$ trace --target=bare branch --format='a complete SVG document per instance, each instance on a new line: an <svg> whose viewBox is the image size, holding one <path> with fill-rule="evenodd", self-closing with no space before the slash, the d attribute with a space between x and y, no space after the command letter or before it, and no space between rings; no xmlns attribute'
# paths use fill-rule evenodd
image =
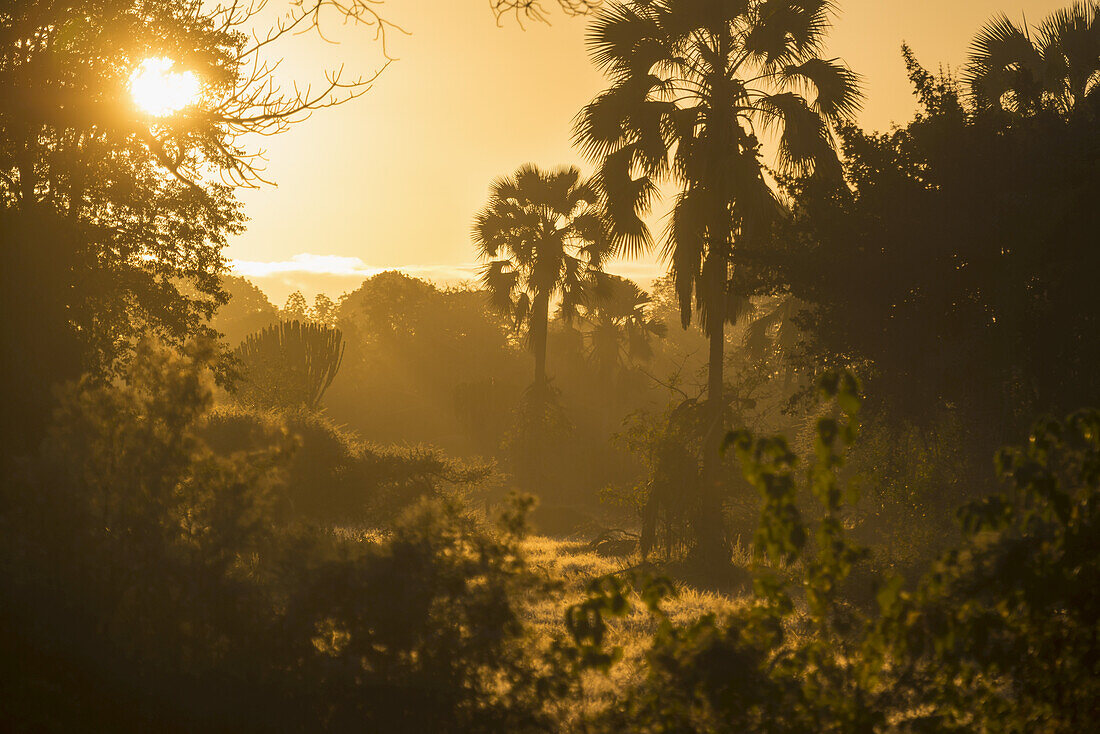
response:
<svg viewBox="0 0 1100 734"><path fill-rule="evenodd" d="M159 161L177 178L195 181L201 177L202 171L214 166L226 185L252 188L272 183L263 177L263 152L250 153L243 150L242 141L246 137L276 135L309 118L315 111L344 104L365 94L388 66L397 59L390 52L387 42L389 32L409 33L398 25L385 19L380 13L383 0L289 0L290 8L264 33L251 28L257 17L268 6L268 0L234 0L205 12L210 25L225 33L238 33L242 40L228 60L237 80L214 104L196 115L224 133L200 142L205 161L198 156L173 156L168 152L173 137L180 136L180 130L167 127L150 130L152 148ZM328 25L358 25L373 31L373 40L379 47L381 62L373 72L347 79L344 65L325 71L323 84L300 86L294 81L287 90L274 78L282 60L273 55L279 41L307 33L314 33L327 42L334 43L324 32ZM180 138L180 148L187 147Z"/></svg>
<svg viewBox="0 0 1100 734"><path fill-rule="evenodd" d="M503 17L508 14L512 14L522 29L524 19L538 22L549 23L547 15L539 0L490 0L490 7L497 20L498 26L502 24ZM568 16L578 16L590 13L602 4L604 0L557 0L562 11Z"/></svg>

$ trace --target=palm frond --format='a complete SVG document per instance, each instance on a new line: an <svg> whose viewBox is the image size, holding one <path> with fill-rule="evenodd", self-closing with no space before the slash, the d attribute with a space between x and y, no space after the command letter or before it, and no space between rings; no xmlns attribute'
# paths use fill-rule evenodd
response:
<svg viewBox="0 0 1100 734"><path fill-rule="evenodd" d="M1100 2L1078 2L1069 7L1055 10L1039 26L1040 47L1048 79L1046 86L1052 90L1056 83L1069 96L1068 104L1073 105L1083 99L1100 84Z"/></svg>
<svg viewBox="0 0 1100 734"><path fill-rule="evenodd" d="M778 164L782 171L803 174L813 171L815 164L829 155L834 155L829 131L822 116L812 109L802 96L788 91L762 97L756 101L754 108L764 132L778 130L780 135L777 151Z"/></svg>
<svg viewBox="0 0 1100 734"><path fill-rule="evenodd" d="M708 208L705 198L701 192L690 189L678 195L663 236L663 259L668 262L672 274L680 308L682 325L685 329L690 322L692 310L691 299L702 270L703 260L707 250L706 227Z"/></svg>
<svg viewBox="0 0 1100 734"><path fill-rule="evenodd" d="M859 77L837 59L826 60L814 57L799 64L788 64L782 68L780 75L784 82L794 84L802 88L811 87L815 95L811 108L832 122L851 121L862 107L862 96Z"/></svg>
<svg viewBox="0 0 1100 734"><path fill-rule="evenodd" d="M647 175L634 180L631 173L635 152L634 146L627 146L606 157L598 175L599 184L604 192L605 210L611 243L615 251L634 256L652 246L651 235L642 217L648 213L657 190L655 182Z"/></svg>
<svg viewBox="0 0 1100 734"><path fill-rule="evenodd" d="M587 35L587 42L592 60L602 70L613 71L631 62L640 45L660 37L658 26L654 23L654 9L650 3L636 3L613 2L600 10L591 23Z"/></svg>
<svg viewBox="0 0 1100 734"><path fill-rule="evenodd" d="M519 283L519 273L512 268L512 262L508 260L495 260L482 267L480 271L480 280L487 294L492 308L501 314L511 314L514 305L513 297Z"/></svg>
<svg viewBox="0 0 1100 734"><path fill-rule="evenodd" d="M762 0L755 5L753 19L743 36L742 42L745 49L765 69L796 62L808 58L821 50L824 36L830 26L829 15L833 8L832 3L825 0Z"/></svg>
<svg viewBox="0 0 1100 734"><path fill-rule="evenodd" d="M1042 60L1040 53L1033 43L1026 29L1018 26L1002 13L993 19L980 30L972 43L967 65L963 77L965 82L970 88L973 100L978 108L1003 107L1002 101L1006 94L1012 93L1025 105L1033 101L1034 92L1031 88L1038 74Z"/></svg>

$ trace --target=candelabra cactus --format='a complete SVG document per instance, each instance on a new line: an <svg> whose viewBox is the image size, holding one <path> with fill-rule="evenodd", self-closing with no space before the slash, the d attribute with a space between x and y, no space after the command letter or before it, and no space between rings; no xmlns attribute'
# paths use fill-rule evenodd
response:
<svg viewBox="0 0 1100 734"><path fill-rule="evenodd" d="M234 352L242 365L243 378L238 387L237 395L242 401L266 408L287 408L304 407L314 411L319 407L322 397L333 381L341 365L345 346L340 330L319 324L295 320L279 322L247 337Z"/></svg>

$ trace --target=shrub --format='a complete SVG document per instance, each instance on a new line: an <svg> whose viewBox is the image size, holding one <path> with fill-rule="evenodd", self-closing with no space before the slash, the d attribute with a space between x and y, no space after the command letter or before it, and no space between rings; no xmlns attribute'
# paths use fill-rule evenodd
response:
<svg viewBox="0 0 1100 734"><path fill-rule="evenodd" d="M741 430L730 435L748 480L760 491L764 513L755 541L757 563L753 597L743 609L721 618L711 614L685 624L675 624L661 611L660 600L671 588L666 580L635 579L634 589L656 618L657 630L649 644L643 679L625 692L618 707L598 713L589 724L594 731L804 731L1020 731L1075 732L1090 728L1099 694L1097 622L1100 616L1100 510L1100 411L1082 411L1061 422L1038 423L1025 447L1002 450L997 459L998 473L1009 489L962 510L963 544L934 563L913 591L905 591L902 576L878 580L878 610L866 615L843 601L844 583L868 555L845 536L842 501L854 499L839 474L857 431L858 389L853 378L827 377L821 385L840 410L817 421L815 461L808 474L808 488L821 504L815 532L803 520L793 470L797 460L782 437L757 438ZM618 656L602 646L608 619L629 612L632 588L611 576L592 582L588 598L567 610L566 623L574 639L572 657L581 666L606 670Z"/></svg>
<svg viewBox="0 0 1100 734"><path fill-rule="evenodd" d="M523 599L545 586L527 567L519 548L525 503L498 527L473 517L454 498L425 498L400 515L385 538L366 541L271 519L293 446L279 423L265 416L218 425L226 442L218 452L209 446L212 345L196 345L181 355L145 342L122 382L105 386L86 379L63 390L55 428L39 459L6 478L0 497L0 692L0 725L38 731L360 731L364 730L515 731L550 729L539 693L568 687L567 675L554 673L526 639L519 615Z"/></svg>
<svg viewBox="0 0 1100 734"><path fill-rule="evenodd" d="M261 450L274 436L289 436L296 445L285 464L285 484L280 494L281 517L376 526L394 519L400 511L422 498L463 491L483 481L491 471L490 466L465 463L448 458L438 451L427 447L379 447L362 442L353 434L336 426L323 415L303 409L283 414L238 407L221 407L208 414L200 430L204 439L219 453L230 455L236 452Z"/></svg>

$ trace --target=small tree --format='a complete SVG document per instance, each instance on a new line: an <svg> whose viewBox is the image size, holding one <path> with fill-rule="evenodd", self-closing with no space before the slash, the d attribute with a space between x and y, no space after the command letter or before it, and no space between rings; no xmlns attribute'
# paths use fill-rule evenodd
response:
<svg viewBox="0 0 1100 734"><path fill-rule="evenodd" d="M600 273L595 276L593 292L581 308L582 327L587 343L589 357L595 364L602 377L611 380L620 368L649 360L653 355L652 338L665 336L667 325L654 316L651 296L631 280L610 274Z"/></svg>
<svg viewBox="0 0 1100 734"><path fill-rule="evenodd" d="M235 354L243 366L244 378L237 387L237 395L243 402L262 408L292 409L298 407L314 410L318 409L324 393L332 383L341 365L345 346L340 330L313 323L305 323L296 320L280 322L250 336L237 349Z"/></svg>

